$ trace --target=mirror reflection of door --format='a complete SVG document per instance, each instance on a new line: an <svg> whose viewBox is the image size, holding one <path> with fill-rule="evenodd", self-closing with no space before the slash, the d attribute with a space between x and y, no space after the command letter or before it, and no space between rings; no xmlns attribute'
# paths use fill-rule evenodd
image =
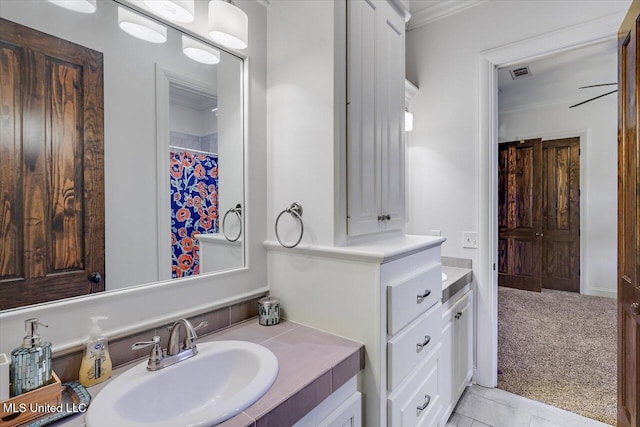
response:
<svg viewBox="0 0 640 427"><path fill-rule="evenodd" d="M171 204L171 237L172 279L200 273L199 246L197 238L198 234L218 233L220 229L218 194L218 110L217 97L171 82L169 90L170 100L169 114L170 118L169 164Z"/></svg>
<svg viewBox="0 0 640 427"><path fill-rule="evenodd" d="M104 200L103 155L103 59L101 53L0 18L0 310L96 292L104 291Z"/></svg>

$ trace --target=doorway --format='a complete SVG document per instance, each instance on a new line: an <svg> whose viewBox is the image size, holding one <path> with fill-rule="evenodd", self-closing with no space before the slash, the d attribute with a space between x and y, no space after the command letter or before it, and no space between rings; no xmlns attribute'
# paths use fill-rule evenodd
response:
<svg viewBox="0 0 640 427"><path fill-rule="evenodd" d="M544 141L540 138L506 142L499 144L498 161L498 286L540 292L542 288L580 293L580 137Z"/></svg>
<svg viewBox="0 0 640 427"><path fill-rule="evenodd" d="M617 167L615 152L617 145L617 101L615 96L605 97L571 108L594 95L590 89L600 91L602 87L583 89L578 88L617 80L616 42L607 42L517 64L498 70L499 104L498 126L501 140L497 150L497 167L498 329L498 388L604 422L614 423L616 411L616 303L614 299L593 296L593 288L607 288L615 293L616 273L615 251ZM525 79L512 79L510 71L529 69L532 74ZM581 261L584 257L589 275L581 287ZM608 247L609 257L598 251Z"/></svg>

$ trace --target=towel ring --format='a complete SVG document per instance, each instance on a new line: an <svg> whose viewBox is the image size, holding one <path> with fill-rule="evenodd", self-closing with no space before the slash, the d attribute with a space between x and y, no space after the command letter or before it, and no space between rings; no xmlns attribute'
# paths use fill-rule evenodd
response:
<svg viewBox="0 0 640 427"><path fill-rule="evenodd" d="M236 242L240 237L242 233L242 208L240 202L233 208L228 209L223 217L222 226L222 233L226 239L230 242ZM239 221L240 225L240 229L237 236L235 238L231 238L226 234L225 229L225 225L227 217L230 213L235 213Z"/></svg>
<svg viewBox="0 0 640 427"><path fill-rule="evenodd" d="M302 217L303 210L301 205L295 202L289 207L284 210L277 216L274 229L275 229L275 234L278 241L283 247L288 248L293 248L297 246L301 242L304 232L304 226L303 222ZM284 213L288 213L292 215L292 216L299 221L301 229L299 238L297 240L294 244L290 245L285 244L280 238L278 231L278 224L281 217Z"/></svg>

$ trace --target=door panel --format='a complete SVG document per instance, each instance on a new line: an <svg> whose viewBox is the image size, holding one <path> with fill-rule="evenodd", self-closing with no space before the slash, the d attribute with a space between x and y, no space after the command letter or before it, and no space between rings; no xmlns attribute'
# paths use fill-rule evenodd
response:
<svg viewBox="0 0 640 427"><path fill-rule="evenodd" d="M500 144L499 153L499 220L499 253L501 254L499 264L499 285L541 292L540 281L541 244L538 231L541 225L541 207L540 198L534 196L540 193L541 181L540 169L533 166L540 163L542 154L540 139L525 140Z"/></svg>
<svg viewBox="0 0 640 427"><path fill-rule="evenodd" d="M103 280L97 284L87 282L88 275L96 271L104 278L103 87L103 54L6 20L0 20L1 133L0 148L0 218L2 243L0 247L0 309L4 309L101 291L105 289Z"/></svg>
<svg viewBox="0 0 640 427"><path fill-rule="evenodd" d="M0 243L0 281L20 277L24 275L22 258L18 256L22 251L23 232L21 211L22 199L22 193L14 190L22 186L21 176L22 164L20 160L21 152L20 142L22 138L22 102L21 93L23 70L23 60L22 50L18 47L0 42L0 109Z"/></svg>
<svg viewBox="0 0 640 427"><path fill-rule="evenodd" d="M634 0L628 13L620 29L618 37L619 43L619 93L618 168L619 172L618 187L618 421L618 427L640 427L640 305L639 261L640 249L640 235L638 228L640 213L638 202L639 192L638 182L640 165L637 128L638 118L638 71L637 67L638 31L638 21L640 17L640 0Z"/></svg>
<svg viewBox="0 0 640 427"><path fill-rule="evenodd" d="M580 292L580 142L578 137L565 139L544 141L543 145L542 220L542 287L551 289L576 292Z"/></svg>

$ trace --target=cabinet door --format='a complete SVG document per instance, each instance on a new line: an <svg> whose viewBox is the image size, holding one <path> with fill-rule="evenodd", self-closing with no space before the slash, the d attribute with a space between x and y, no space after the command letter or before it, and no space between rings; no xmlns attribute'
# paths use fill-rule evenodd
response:
<svg viewBox="0 0 640 427"><path fill-rule="evenodd" d="M380 157L381 169L381 213L389 219L382 221L382 230L389 230L402 229L404 224L405 192L405 140L404 121L405 83L405 24L403 19L394 11L389 3L385 1L380 3L377 25L376 76L378 119L378 128L381 133L381 153Z"/></svg>
<svg viewBox="0 0 640 427"><path fill-rule="evenodd" d="M380 133L377 128L378 122L376 116L376 14L379 4L372 1L359 0L347 2L348 41L347 48L348 75L347 94L347 119L348 123L347 144L348 178L347 188L348 198L348 235L359 235L377 232L380 228L380 222L378 218L381 214L380 145Z"/></svg>
<svg viewBox="0 0 640 427"><path fill-rule="evenodd" d="M452 308L443 315L442 319L443 325L441 338L442 352L441 365L442 369L440 377L440 389L444 408L445 424L455 405L453 389L457 386L454 373L454 354L453 350L454 340L454 314Z"/></svg>
<svg viewBox="0 0 640 427"><path fill-rule="evenodd" d="M347 58L347 120L348 124L347 139L347 165L348 175L347 188L348 234L352 236L373 233L385 230L401 229L404 223L404 167L405 161L404 146L405 36L403 19L386 0L355 0L347 2L348 27ZM380 220L384 216L391 219Z"/></svg>
<svg viewBox="0 0 640 427"><path fill-rule="evenodd" d="M361 393L356 392L341 405L337 409L321 422L318 425L318 427L362 427L362 412Z"/></svg>
<svg viewBox="0 0 640 427"><path fill-rule="evenodd" d="M454 346L455 352L455 375L456 381L453 389L459 397L464 390L473 373L473 296L472 292L468 292L456 305L455 311L455 342Z"/></svg>

